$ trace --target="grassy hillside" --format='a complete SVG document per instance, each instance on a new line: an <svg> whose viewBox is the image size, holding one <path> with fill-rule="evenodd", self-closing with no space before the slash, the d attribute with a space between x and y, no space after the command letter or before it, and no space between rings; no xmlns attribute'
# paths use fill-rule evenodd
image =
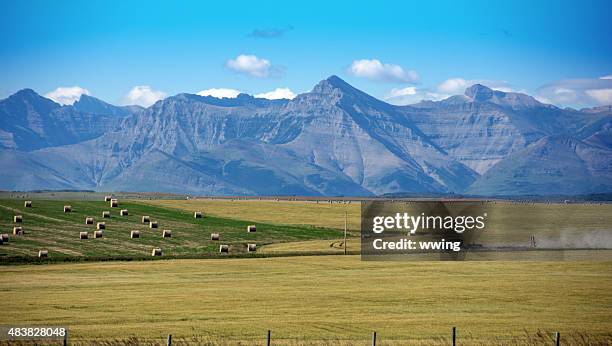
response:
<svg viewBox="0 0 612 346"><path fill-rule="evenodd" d="M83 257L98 257L102 258L117 257L149 257L152 249L156 247L162 248L164 257L183 256L188 257L217 254L219 243L231 245L230 253L237 254L246 252L245 243L269 244L277 242L296 241L314 239L331 239L340 237L342 232L332 229L308 226L287 226L241 220L238 213L234 219L206 215L201 219L193 219L193 213L186 211L142 204L138 202L120 201L119 208L110 208L108 203L103 201L78 201L34 200L33 208L24 208L22 200L6 199L0 201L0 233L12 233L14 215L23 215L24 236L10 236L10 241L0 247L0 261L9 257L29 257L36 256L39 249L48 249L50 258ZM103 239L92 239L96 222L106 222L106 228ZM141 223L141 218L144 214L159 223L159 229L149 229L148 225ZM250 224L257 224L257 233L247 233L246 227ZM130 230L140 230L140 239L130 239ZM220 233L221 241L215 242L210 240L210 233ZM162 238L161 234L164 229L172 230L172 238ZM89 240L80 240L78 234L83 231L89 232ZM85 225L86 216L94 217L94 225ZM72 206L72 213L63 213L63 206L68 204ZM129 210L129 216L120 216L119 211L124 208ZM102 211L111 211L111 218L102 218Z"/></svg>
<svg viewBox="0 0 612 346"><path fill-rule="evenodd" d="M380 345L433 344L448 344L451 326L458 326L459 344L524 344L528 339L551 344L550 335L559 330L567 344L574 337L572 344L611 344L610 308L612 304L612 262L361 262L357 256L321 256L245 259L175 260L147 262L117 262L0 267L0 300L2 304L1 324L48 324L69 326L72 337L87 344L91 338L118 339L137 337L140 343L155 341L161 343L168 333L177 339L197 336L214 344L262 344L267 329L272 329L274 345L307 344L367 344L372 331L378 331Z"/></svg>

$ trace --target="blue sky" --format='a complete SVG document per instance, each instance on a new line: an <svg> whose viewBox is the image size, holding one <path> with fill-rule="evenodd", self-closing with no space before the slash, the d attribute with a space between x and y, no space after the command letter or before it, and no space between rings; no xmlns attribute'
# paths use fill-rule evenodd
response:
<svg viewBox="0 0 612 346"><path fill-rule="evenodd" d="M85 91L110 103L149 103L158 98L182 92L196 93L208 89L233 89L252 94L263 94L279 88L288 88L264 96L279 97L308 91L320 80L334 74L374 96L399 104L411 103L423 98L438 99L460 92L469 84L479 82L498 89L527 92L547 102L578 107L612 103L612 23L609 19L612 9L611 1L559 1L458 2L353 2L309 1L294 5L288 2L95 1L4 1L0 3L0 76L0 97L4 98L22 88L31 88L40 93L66 99ZM208 90L214 95L231 95L231 91ZM57 90L58 87L78 87Z"/></svg>

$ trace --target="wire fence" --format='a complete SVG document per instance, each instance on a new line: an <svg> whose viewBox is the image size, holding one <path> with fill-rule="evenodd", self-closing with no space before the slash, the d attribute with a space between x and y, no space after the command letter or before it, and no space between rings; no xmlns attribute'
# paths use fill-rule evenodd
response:
<svg viewBox="0 0 612 346"><path fill-rule="evenodd" d="M374 331L367 337L365 333L363 338L354 339L340 338L315 339L311 338L293 338L280 335L276 336L271 329L259 338L216 337L197 335L175 337L171 334L164 338L142 337L94 338L73 338L68 334L61 340L8 340L0 341L0 345L24 346L37 345L50 345L79 346L83 345L98 346L171 346L196 345L210 346L231 345L264 345L303 346L307 345L326 346L335 345L339 346L366 345L379 346L404 345L429 345L433 346L444 345L448 346L467 345L557 345L612 345L612 333L594 334L571 332L562 337L561 333L540 331L530 334L507 336L497 336L489 338L474 337L469 334L461 335L456 327L451 327L447 335L442 335L432 338L385 338L385 335Z"/></svg>

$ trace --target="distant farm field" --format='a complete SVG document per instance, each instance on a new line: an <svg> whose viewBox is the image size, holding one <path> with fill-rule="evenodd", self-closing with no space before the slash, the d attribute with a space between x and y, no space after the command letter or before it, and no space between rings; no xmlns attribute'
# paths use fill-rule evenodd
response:
<svg viewBox="0 0 612 346"><path fill-rule="evenodd" d="M168 333L178 340L206 340L208 345L262 345L268 328L272 330L274 345L302 344L307 345L366 345L373 331L378 331L380 345L433 344L449 344L451 326L458 327L459 344L552 344L551 333L559 330L568 344L612 344L612 324L610 312L612 308L612 262L363 262L356 256L301 257L238 259L178 260L146 262L116 262L72 264L0 266L0 300L2 304L1 324L48 324L69 326L73 342L91 343L92 339L105 340L137 338L138 343L152 342L162 343Z"/></svg>
<svg viewBox="0 0 612 346"><path fill-rule="evenodd" d="M346 211L349 230L360 230L360 203L355 201L346 202L342 201L318 201L256 200L201 199L181 200L158 200L143 201L152 205L179 209L188 211L207 210L210 214L221 217L234 218L244 218L250 220L277 224L308 225L331 228L343 229Z"/></svg>
<svg viewBox="0 0 612 346"><path fill-rule="evenodd" d="M259 246L279 242L298 241L314 239L335 239L342 236L341 230L303 225L280 225L241 219L239 214L232 218L212 216L205 209L203 218L197 219L193 217L193 212L144 204L137 201L120 201L118 208L110 208L108 202L83 200L73 201L47 200L33 200L33 208L24 208L23 200L7 199L0 201L0 233L9 233L9 242L0 246L0 261L7 258L24 257L34 258L40 249L48 249L50 258L141 258L150 257L153 248L162 248L163 257L194 257L216 255L219 251L219 244L230 244L230 254L246 253L246 243L254 243ZM106 227L102 238L92 239L98 222L105 222ZM142 223L141 219L144 215L149 216L151 221L158 221L158 229L150 229L148 223ZM19 236L11 234L14 226L21 226L26 234ZM139 230L140 239L130 239L131 230ZM162 238L162 230L172 230L172 238ZM257 232L247 233L247 226L253 224L257 225ZM89 232L89 239L83 240L79 239L79 232ZM24 222L17 224L13 222L14 215L21 215ZM71 213L63 213L63 205L69 205L73 208ZM211 233L219 233L220 241L211 241ZM94 217L94 223L89 225L85 224L85 217ZM120 209L128 209L128 216L120 216ZM110 211L110 218L102 218L102 211Z"/></svg>
<svg viewBox="0 0 612 346"><path fill-rule="evenodd" d="M40 249L47 249L52 260L73 259L102 259L149 258L153 248L162 248L163 257L190 258L218 256L219 244L230 244L230 255L245 255L247 243L257 243L259 255L318 254L344 253L343 232L346 212L348 235L347 250L352 253L359 253L360 203L353 201L290 201L284 200L174 199L163 200L149 199L149 195L130 194L133 199L120 200L119 208L111 208L100 193L45 193L40 195L50 199L34 199L33 208L23 208L23 199L14 198L0 199L0 233L11 233L14 226L22 226L25 232L23 236L9 235L10 241L0 247L0 262L20 258L34 258ZM561 204L494 202L488 206L491 217L486 233L478 241L489 245L528 246L532 234L537 234L539 245L582 247L612 247L612 204ZM106 222L103 239L92 239L96 222ZM150 216L152 221L158 221L159 229L151 229L140 221L143 215ZM251 224L257 224L257 233L246 233L246 227ZM140 230L140 239L130 239L131 230ZM164 228L172 231L172 238L161 238ZM79 232L89 232L89 240L79 240ZM16 215L23 215L23 223L15 224L12 219ZM196 220L193 216L194 211L204 212L204 218ZM211 241L210 233L220 233L220 241ZM72 205L72 213L63 213L63 205ZM87 216L94 218L94 225L85 225ZM111 218L102 218L102 211L110 211ZM120 216L119 211L126 208L129 216ZM61 198L79 198L76 200L62 200Z"/></svg>

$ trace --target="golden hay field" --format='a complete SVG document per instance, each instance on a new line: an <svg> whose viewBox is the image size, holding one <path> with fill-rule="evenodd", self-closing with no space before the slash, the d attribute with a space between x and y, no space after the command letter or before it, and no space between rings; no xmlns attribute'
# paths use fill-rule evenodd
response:
<svg viewBox="0 0 612 346"><path fill-rule="evenodd" d="M235 218L269 223L293 225L308 225L341 229L344 229L344 212L348 212L348 229L353 230L360 230L360 203L354 201L350 203L319 201L296 201L252 200L204 199L193 199L191 200L160 200L140 201L153 205L174 208L190 211L204 210L209 214L221 217Z"/></svg>
<svg viewBox="0 0 612 346"><path fill-rule="evenodd" d="M540 331L546 335L558 330L565 336L580 335L602 342L611 342L612 262L363 262L356 256L316 256L279 258L191 260L0 266L0 300L2 304L1 324L48 324L69 326L72 340L87 343L96 338L107 340L134 337L141 341L162 341L168 333L178 338L197 336L214 344L262 344L267 330L271 328L276 345L295 344L367 344L371 331L378 331L380 345L430 344L447 343L451 326L457 326L461 344L514 344Z"/></svg>

